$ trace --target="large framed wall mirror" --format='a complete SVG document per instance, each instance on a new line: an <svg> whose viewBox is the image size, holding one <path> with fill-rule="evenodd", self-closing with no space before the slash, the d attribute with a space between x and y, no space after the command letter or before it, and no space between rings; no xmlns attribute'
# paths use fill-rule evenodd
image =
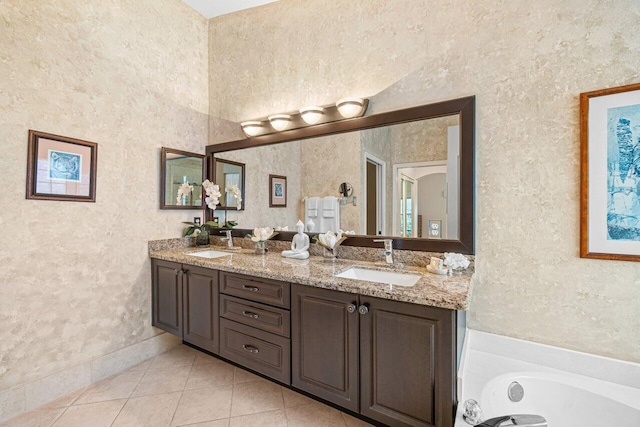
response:
<svg viewBox="0 0 640 427"><path fill-rule="evenodd" d="M160 202L160 209L202 209L202 184L205 175L204 166L205 155L162 147L161 151Z"/></svg>
<svg viewBox="0 0 640 427"><path fill-rule="evenodd" d="M309 233L340 229L355 232L343 245L378 247L372 240L385 236L394 239L394 248L440 252L448 251L474 254L474 149L475 97L468 97L426 105L209 146L207 152L211 162L217 164L221 161L246 163L247 167L245 190L252 203L250 209L238 214L238 230L264 226L285 227L292 231L298 219L302 219ZM269 208L267 179L270 174L286 176L289 202L285 210ZM339 193L342 183L350 183L352 190L349 196ZM286 240L292 238L286 232L275 237Z"/></svg>

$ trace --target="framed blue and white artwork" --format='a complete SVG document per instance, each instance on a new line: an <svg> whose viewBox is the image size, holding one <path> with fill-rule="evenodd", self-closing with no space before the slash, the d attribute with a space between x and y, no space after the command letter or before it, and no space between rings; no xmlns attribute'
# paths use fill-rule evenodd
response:
<svg viewBox="0 0 640 427"><path fill-rule="evenodd" d="M95 202L97 159L97 144L95 143L37 131L30 130L28 145L27 182L26 199L52 200Z"/></svg>
<svg viewBox="0 0 640 427"><path fill-rule="evenodd" d="M287 189L286 185L287 180L286 176L276 175L269 174L269 207L286 207L287 197Z"/></svg>
<svg viewBox="0 0 640 427"><path fill-rule="evenodd" d="M640 261L640 83L625 86L585 93L581 95L581 257L633 261Z"/></svg>

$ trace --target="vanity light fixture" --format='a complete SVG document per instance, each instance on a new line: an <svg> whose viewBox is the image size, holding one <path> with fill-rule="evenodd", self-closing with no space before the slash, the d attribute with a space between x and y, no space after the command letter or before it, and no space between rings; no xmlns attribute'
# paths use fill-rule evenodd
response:
<svg viewBox="0 0 640 427"><path fill-rule="evenodd" d="M317 124L321 119L324 113L324 108L315 106L311 106L307 107L302 107L299 111L302 118L307 124L312 125Z"/></svg>
<svg viewBox="0 0 640 427"><path fill-rule="evenodd" d="M277 114L267 117L272 127L278 131L282 131L286 129L289 125L291 121L291 116L287 114Z"/></svg>
<svg viewBox="0 0 640 427"><path fill-rule="evenodd" d="M363 98L344 98L335 102L339 113L345 118L350 118L357 117L361 112L363 108L364 102Z"/></svg>
<svg viewBox="0 0 640 427"><path fill-rule="evenodd" d="M364 116L367 110L370 101L366 98L351 97L342 99L334 103L321 106L309 106L301 108L294 112L274 114L269 116L242 122L240 124L244 133L248 137L260 137L284 131L288 131L300 129L311 126L325 124L358 117ZM266 126L268 121L271 126Z"/></svg>
<svg viewBox="0 0 640 427"><path fill-rule="evenodd" d="M244 133L249 137L258 135L263 130L263 126L261 121L246 121L241 123L241 126Z"/></svg>

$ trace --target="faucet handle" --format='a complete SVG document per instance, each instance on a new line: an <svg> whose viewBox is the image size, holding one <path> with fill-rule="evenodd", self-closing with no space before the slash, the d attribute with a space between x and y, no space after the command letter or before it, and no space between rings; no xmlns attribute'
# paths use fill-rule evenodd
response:
<svg viewBox="0 0 640 427"><path fill-rule="evenodd" d="M381 242L384 243L385 249L392 249L393 245L393 239L375 239L372 241L377 243Z"/></svg>

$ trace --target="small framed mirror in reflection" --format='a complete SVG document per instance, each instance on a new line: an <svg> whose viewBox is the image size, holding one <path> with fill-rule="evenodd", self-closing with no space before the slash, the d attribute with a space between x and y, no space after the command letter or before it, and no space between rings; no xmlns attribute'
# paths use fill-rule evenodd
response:
<svg viewBox="0 0 640 427"><path fill-rule="evenodd" d="M161 151L160 204L160 209L202 209L202 184L204 177L204 155L163 147Z"/></svg>
<svg viewBox="0 0 640 427"><path fill-rule="evenodd" d="M245 164L243 163L218 158L214 158L215 184L219 185L221 194L220 204L215 210L244 210L245 200ZM238 199L234 196L232 191L227 191L232 186L236 186L240 192L241 200L238 207Z"/></svg>

